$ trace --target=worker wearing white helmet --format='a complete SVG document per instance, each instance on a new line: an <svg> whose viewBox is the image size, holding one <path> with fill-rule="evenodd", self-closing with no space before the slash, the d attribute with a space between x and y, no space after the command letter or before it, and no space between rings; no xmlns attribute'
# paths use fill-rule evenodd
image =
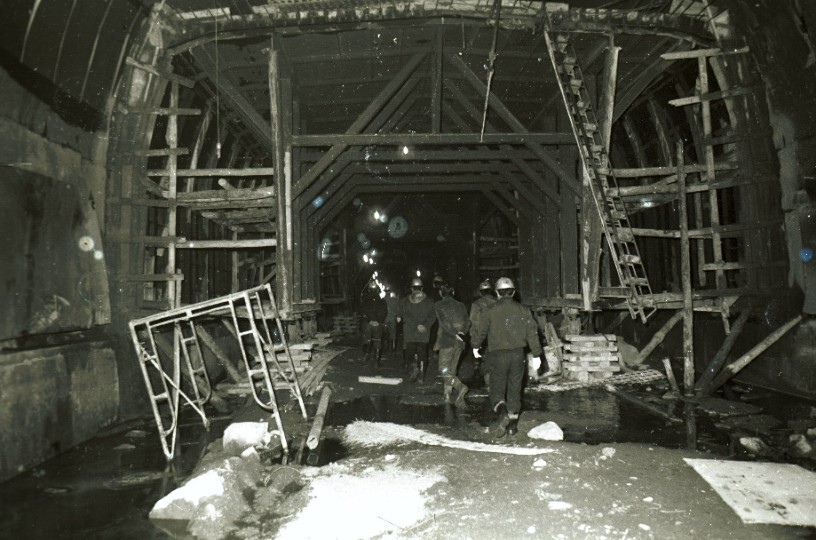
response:
<svg viewBox="0 0 816 540"><path fill-rule="evenodd" d="M493 286L488 278L480 283L478 288L479 296L471 305L469 316L470 324L470 332L473 333L478 326L483 313L487 311L492 305L496 303L496 297L493 290ZM489 372L482 364L481 359L475 358L475 366L481 371L488 389L490 381Z"/></svg>
<svg viewBox="0 0 816 540"><path fill-rule="evenodd" d="M530 351L535 358L540 358L542 350L537 331L537 325L530 310L514 300L515 286L511 279L503 277L496 281L497 302L484 313L472 335L473 354L477 358L481 357L479 349L486 337L488 341L487 354L487 363L490 374L489 396L493 409L497 415L497 421L493 427L494 435L500 437L506 433L515 434L520 413L523 376L526 362L525 347L529 347Z"/></svg>
<svg viewBox="0 0 816 540"><path fill-rule="evenodd" d="M418 278L414 278L411 283L411 293L399 301L397 315L397 320L402 322L403 326L404 360L404 367L408 368L411 362L415 362L411 375L411 380L417 380L423 382L428 363L428 345L430 338L430 330L436 319L434 308L434 302L424 293L422 281Z"/></svg>

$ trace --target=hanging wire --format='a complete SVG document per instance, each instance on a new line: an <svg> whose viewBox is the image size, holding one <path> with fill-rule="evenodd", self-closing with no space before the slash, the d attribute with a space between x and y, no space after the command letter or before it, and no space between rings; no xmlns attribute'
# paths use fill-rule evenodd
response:
<svg viewBox="0 0 816 540"><path fill-rule="evenodd" d="M489 99L494 71L494 65L497 54L496 53L497 40L499 27L501 7L501 0L494 0L493 10L495 13L495 25L491 47L488 58L489 63L488 68L488 73L483 111L483 115L480 136L480 142L484 142L483 138L486 124Z"/></svg>

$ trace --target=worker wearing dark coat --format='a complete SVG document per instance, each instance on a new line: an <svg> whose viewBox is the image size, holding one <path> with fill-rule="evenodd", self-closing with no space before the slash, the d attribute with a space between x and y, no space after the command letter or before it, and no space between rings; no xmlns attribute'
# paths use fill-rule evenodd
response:
<svg viewBox="0 0 816 540"><path fill-rule="evenodd" d="M373 363L379 368L382 349L382 340L385 320L387 313L387 305L381 296L377 283L372 280L363 292L360 299L359 310L362 317L361 326L363 337L363 343L362 348L369 364Z"/></svg>
<svg viewBox="0 0 816 540"><path fill-rule="evenodd" d="M472 344L474 356L480 357L479 348L485 339L488 338L487 362L490 373L489 393L491 404L498 417L494 429L494 434L500 438L507 432L513 434L517 433L517 424L521 408L521 397L523 377L526 362L525 347L529 347L533 356L540 359L542 348L538 337L537 326L529 309L514 300L515 286L509 278L503 277L496 281L497 302L484 313L479 323L479 327L474 331Z"/></svg>
<svg viewBox="0 0 816 540"><path fill-rule="evenodd" d="M411 284L411 293L399 301L398 308L398 321L402 321L404 349L407 362L415 362L411 376L412 380L424 381L424 377L428 362L428 345L430 338L430 329L436 319L433 301L424 293L422 281L417 277Z"/></svg>
<svg viewBox="0 0 816 540"><path fill-rule="evenodd" d="M479 297L471 304L469 316L470 324L470 332L473 333L478 326L483 314L493 305L497 302L491 283L488 279L479 284ZM490 382L489 371L483 367L481 359L477 358L475 360L476 368L481 372L488 388Z"/></svg>
<svg viewBox="0 0 816 540"><path fill-rule="evenodd" d="M457 392L455 403L457 407L465 407L464 397L469 388L457 378L457 371L461 354L465 347L465 333L469 330L470 323L465 305L453 298L453 289L443 284L438 290L441 298L434 306L438 322L439 328L434 350L438 351L439 359L439 372L443 382L443 394L446 403L451 403L453 390Z"/></svg>

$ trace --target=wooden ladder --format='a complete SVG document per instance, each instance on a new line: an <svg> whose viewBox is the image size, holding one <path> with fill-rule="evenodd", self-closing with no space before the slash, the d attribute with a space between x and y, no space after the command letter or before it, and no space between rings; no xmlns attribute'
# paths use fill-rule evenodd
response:
<svg viewBox="0 0 816 540"><path fill-rule="evenodd" d="M564 101L596 208L600 216L612 260L622 287L627 288L627 304L632 318L640 317L644 323L656 310L652 301L652 292L623 200L618 194L618 184L611 168L600 129L600 124L590 99L576 53L569 34L555 31L549 17L551 10L559 8L548 4L545 8L547 14L544 34L560 91Z"/></svg>

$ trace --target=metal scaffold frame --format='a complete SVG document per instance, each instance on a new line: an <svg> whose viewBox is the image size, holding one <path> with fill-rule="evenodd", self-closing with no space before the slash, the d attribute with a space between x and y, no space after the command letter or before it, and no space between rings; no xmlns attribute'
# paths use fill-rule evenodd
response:
<svg viewBox="0 0 816 540"><path fill-rule="evenodd" d="M279 433L284 455L289 454L275 389L288 389L298 402L303 418L307 416L297 376L299 365L292 357L270 285L266 285L129 321L130 333L144 379L164 453L169 461L174 457L178 428L179 406L182 400L193 408L208 429L210 423L203 408L212 393L196 329L196 321L201 322L206 318L226 318L233 326L254 400L262 408L272 413ZM173 354L161 354L157 342L157 331L170 328L173 333ZM269 320L277 326L277 337L270 331ZM182 371L186 377L186 383L182 382Z"/></svg>

